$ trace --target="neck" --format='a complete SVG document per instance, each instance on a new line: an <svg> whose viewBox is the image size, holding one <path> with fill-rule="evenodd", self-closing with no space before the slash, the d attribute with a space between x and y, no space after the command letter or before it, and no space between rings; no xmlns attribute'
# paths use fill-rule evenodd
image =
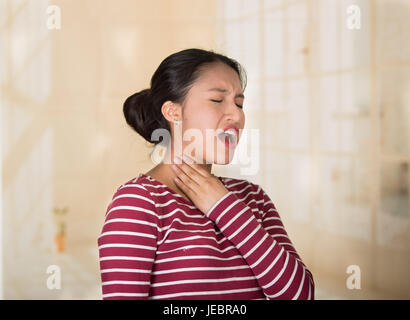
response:
<svg viewBox="0 0 410 320"><path fill-rule="evenodd" d="M184 154L185 154L183 151L179 151L174 148L175 147L171 145L166 148L166 153L163 160L159 165L168 171L168 169L170 174L174 174L174 172L170 166L175 163L177 163L177 161L175 161L175 156L179 156L180 157ZM208 165L202 158L199 164L196 160L197 165L201 167L209 173L211 173L212 168L212 164L208 163ZM186 153L187 156L192 159L193 157L187 154ZM183 149L184 148L179 148L179 150Z"/></svg>

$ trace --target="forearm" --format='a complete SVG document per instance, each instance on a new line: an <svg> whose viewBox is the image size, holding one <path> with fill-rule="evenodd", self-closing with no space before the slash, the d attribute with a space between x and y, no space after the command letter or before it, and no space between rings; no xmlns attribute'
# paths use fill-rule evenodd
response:
<svg viewBox="0 0 410 320"><path fill-rule="evenodd" d="M259 284L268 298L273 299L311 299L313 289L311 275L302 262L289 252L272 237L270 235L257 220L251 209L233 193L230 192L223 197L209 210L207 214L210 219L214 221L223 234L235 245L252 270Z"/></svg>

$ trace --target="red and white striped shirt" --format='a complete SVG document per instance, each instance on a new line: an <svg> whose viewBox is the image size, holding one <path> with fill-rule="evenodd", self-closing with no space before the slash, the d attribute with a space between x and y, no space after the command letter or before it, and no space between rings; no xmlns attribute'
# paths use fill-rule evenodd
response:
<svg viewBox="0 0 410 320"><path fill-rule="evenodd" d="M218 177L229 191L205 215L192 203L167 186L147 175L141 173L138 177L125 183L118 188L108 206L102 231L98 239L103 299L209 299L213 300L280 299L314 299L314 283L312 274L305 266L292 244L284 228L279 215L270 199L260 186L242 179Z"/></svg>

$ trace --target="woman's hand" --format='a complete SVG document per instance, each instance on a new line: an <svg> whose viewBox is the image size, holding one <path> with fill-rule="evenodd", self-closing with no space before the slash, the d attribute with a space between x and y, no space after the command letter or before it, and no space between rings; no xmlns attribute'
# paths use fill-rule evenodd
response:
<svg viewBox="0 0 410 320"><path fill-rule="evenodd" d="M184 155L182 160L178 157L183 163L171 165L177 176L174 180L178 187L186 194L199 210L205 214L207 214L214 204L229 192L224 185L219 179L197 164L191 159Z"/></svg>

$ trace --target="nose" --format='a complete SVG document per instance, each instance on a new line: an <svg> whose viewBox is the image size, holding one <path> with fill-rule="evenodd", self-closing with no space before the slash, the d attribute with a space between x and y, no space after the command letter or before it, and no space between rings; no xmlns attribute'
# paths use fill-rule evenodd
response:
<svg viewBox="0 0 410 320"><path fill-rule="evenodd" d="M225 112L225 114L230 121L234 123L239 125L240 124L243 117L243 112L241 108L237 106L235 102L229 102L227 105Z"/></svg>

